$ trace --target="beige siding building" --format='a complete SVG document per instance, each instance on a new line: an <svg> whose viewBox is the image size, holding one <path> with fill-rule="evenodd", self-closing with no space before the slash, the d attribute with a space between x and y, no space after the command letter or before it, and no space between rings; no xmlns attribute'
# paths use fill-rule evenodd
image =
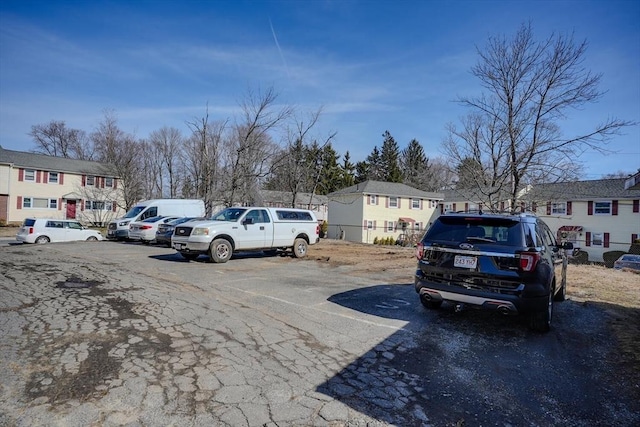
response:
<svg viewBox="0 0 640 427"><path fill-rule="evenodd" d="M108 166L102 163L64 158L3 149L0 146L0 221L9 224L21 224L24 219L29 217L46 218L77 219L88 225L102 225L114 218L124 214L119 180L109 170Z"/></svg>
<svg viewBox="0 0 640 427"><path fill-rule="evenodd" d="M369 180L327 195L329 200L328 215L328 237L332 238L364 243L372 243L376 240L391 238L395 240L421 235L431 223L437 214L438 203L443 199L443 194L425 192L403 184L375 181Z"/></svg>
<svg viewBox="0 0 640 427"><path fill-rule="evenodd" d="M536 208L536 214L543 219L560 238L573 242L579 249L588 253L589 261L602 262L604 253L610 251L628 251L632 241L640 237L640 189L625 188L626 178L595 180L536 185L526 196Z"/></svg>

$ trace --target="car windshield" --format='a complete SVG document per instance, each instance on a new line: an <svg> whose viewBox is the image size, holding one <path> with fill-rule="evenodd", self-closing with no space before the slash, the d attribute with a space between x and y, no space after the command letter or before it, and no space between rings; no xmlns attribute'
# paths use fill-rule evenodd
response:
<svg viewBox="0 0 640 427"><path fill-rule="evenodd" d="M442 217L432 225L425 236L425 240L445 242L479 242L494 243L507 246L523 246L522 230L520 222L512 220L508 218L486 218L474 217L457 216L453 217Z"/></svg>
<svg viewBox="0 0 640 427"><path fill-rule="evenodd" d="M220 221L237 222L238 220L247 209L243 208L227 208L215 214L211 217L211 220Z"/></svg>
<svg viewBox="0 0 640 427"><path fill-rule="evenodd" d="M138 214L146 208L145 206L135 206L129 211L125 214L123 218L134 218L138 216Z"/></svg>

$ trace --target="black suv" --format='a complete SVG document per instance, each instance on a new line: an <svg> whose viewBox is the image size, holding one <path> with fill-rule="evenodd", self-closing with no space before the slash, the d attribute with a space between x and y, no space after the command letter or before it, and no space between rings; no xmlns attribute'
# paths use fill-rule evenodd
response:
<svg viewBox="0 0 640 427"><path fill-rule="evenodd" d="M418 266L415 276L415 288L423 305L428 308L439 308L444 300L454 303L457 309L467 306L496 310L504 314L528 314L530 329L545 332L550 328L554 301L564 301L566 292L566 275L567 261L565 250L572 249L571 242L560 245L547 225L539 218L532 214L485 214L480 212L443 214L431 226L417 247Z"/></svg>

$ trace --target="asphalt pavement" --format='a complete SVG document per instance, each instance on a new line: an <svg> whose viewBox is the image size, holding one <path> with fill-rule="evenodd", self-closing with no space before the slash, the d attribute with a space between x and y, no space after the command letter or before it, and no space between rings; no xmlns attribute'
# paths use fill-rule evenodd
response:
<svg viewBox="0 0 640 427"><path fill-rule="evenodd" d="M603 319L606 310L565 301L557 311L554 330L547 334L530 333L521 319L474 311L458 313L446 308L435 312L422 309L411 283L411 274L390 277L372 267L369 274L352 275L348 266L331 267L318 261L243 253L225 264L211 264L205 256L190 263L168 248L113 242L80 242L44 245L7 245L0 248L0 426L326 426L573 425L639 425L638 386L626 383L612 359L612 343Z"/></svg>

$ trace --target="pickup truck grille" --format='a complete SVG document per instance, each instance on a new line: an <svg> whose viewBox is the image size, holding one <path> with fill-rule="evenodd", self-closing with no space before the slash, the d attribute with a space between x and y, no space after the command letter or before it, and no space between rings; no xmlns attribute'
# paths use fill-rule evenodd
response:
<svg viewBox="0 0 640 427"><path fill-rule="evenodd" d="M193 228L191 227L183 226L185 227L179 226L175 228L174 235L179 236L189 236L191 233Z"/></svg>

